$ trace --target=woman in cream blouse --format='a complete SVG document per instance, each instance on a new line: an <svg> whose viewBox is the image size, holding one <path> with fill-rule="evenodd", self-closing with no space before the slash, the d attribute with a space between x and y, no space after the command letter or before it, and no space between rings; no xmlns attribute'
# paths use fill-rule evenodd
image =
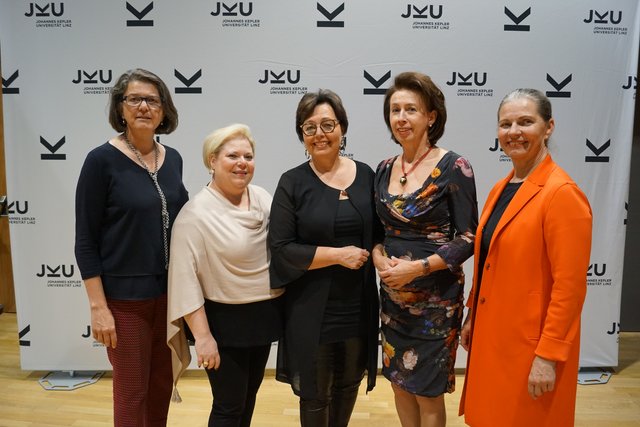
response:
<svg viewBox="0 0 640 427"><path fill-rule="evenodd" d="M205 139L203 150L203 160L212 177L211 182L183 207L173 227L169 275L168 344L173 351L174 381L186 370L191 358L186 337L191 331L194 340L198 366L204 367L209 378L214 399L208 425L250 426L256 395L261 383L272 342L278 340L282 331L281 300L282 289L270 289L269 274L269 258L266 244L271 197L264 189L250 184L254 171L254 152L255 142L247 125L235 124L215 131Z"/></svg>

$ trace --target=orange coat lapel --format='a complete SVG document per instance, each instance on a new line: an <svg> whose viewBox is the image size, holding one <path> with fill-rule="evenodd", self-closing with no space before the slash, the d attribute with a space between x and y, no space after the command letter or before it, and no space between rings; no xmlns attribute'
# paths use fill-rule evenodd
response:
<svg viewBox="0 0 640 427"><path fill-rule="evenodd" d="M499 221L493 234L489 251L490 252L494 241L500 236L501 232L511 221L527 204L535 195L539 193L545 184L554 168L554 163L548 154L543 161L539 164L525 180L519 190L518 190ZM495 186L492 192L490 201L488 200L480 221L480 225L484 227L499 197L509 181L513 176L513 170L509 175Z"/></svg>

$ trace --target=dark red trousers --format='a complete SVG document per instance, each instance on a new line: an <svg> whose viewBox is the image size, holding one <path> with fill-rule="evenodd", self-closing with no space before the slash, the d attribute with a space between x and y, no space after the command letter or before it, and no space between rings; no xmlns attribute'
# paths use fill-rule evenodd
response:
<svg viewBox="0 0 640 427"><path fill-rule="evenodd" d="M166 343L166 327L167 295L153 299L134 301L108 299L107 303L114 317L117 337L117 347L107 349L108 357L113 369L114 427L165 427L172 391L172 370L170 350Z"/></svg>

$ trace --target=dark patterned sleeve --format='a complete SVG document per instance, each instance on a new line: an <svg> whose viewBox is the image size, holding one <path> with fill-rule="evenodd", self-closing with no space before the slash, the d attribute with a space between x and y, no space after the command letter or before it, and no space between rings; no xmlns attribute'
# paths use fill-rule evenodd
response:
<svg viewBox="0 0 640 427"><path fill-rule="evenodd" d="M281 288L299 278L306 273L314 257L318 246L298 243L297 228L297 215L300 209L294 196L295 189L294 178L285 173L280 179L274 195L271 207L268 240L271 256L269 272L271 288Z"/></svg>
<svg viewBox="0 0 640 427"><path fill-rule="evenodd" d="M452 237L451 241L441 246L436 253L445 261L451 271L459 271L462 263L472 255L478 219L477 197L473 170L470 163L464 157L458 157L449 169L450 179L448 186L448 200Z"/></svg>

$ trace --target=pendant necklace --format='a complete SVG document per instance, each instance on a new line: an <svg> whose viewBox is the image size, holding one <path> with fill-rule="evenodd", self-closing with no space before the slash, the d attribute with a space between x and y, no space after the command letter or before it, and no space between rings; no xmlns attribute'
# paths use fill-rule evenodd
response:
<svg viewBox="0 0 640 427"><path fill-rule="evenodd" d="M402 186L406 185L407 181L407 175L414 171L414 170L427 156L433 148L433 146L429 146L428 150L415 162L412 165L408 172L405 171L405 166L404 155L401 156L401 166L403 175L400 177L399 181Z"/></svg>
<svg viewBox="0 0 640 427"><path fill-rule="evenodd" d="M161 212L165 265L165 269L168 269L168 241L169 217L166 198L159 184L157 174L158 176L158 166L159 150L155 141L154 142L154 168L153 172L151 171L142 158L141 154L137 148L129 141L125 132L123 135L123 140L128 147L135 155L140 163L146 171L151 179L159 195L161 203Z"/></svg>

